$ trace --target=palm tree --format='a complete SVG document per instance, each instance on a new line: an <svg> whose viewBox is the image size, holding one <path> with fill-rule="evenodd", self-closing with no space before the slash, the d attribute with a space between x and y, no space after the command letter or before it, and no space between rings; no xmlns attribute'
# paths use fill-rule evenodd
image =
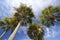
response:
<svg viewBox="0 0 60 40"><path fill-rule="evenodd" d="M42 9L42 14L39 18L42 25L44 25L49 28L50 28L51 25L55 26L54 25L55 21L56 23L60 23L60 7L58 5L57 7L49 6L49 7L44 9L43 11ZM44 38L42 36L39 37ZM37 39L36 38L36 40L37 40ZM39 40L40 40L40 39L39 38ZM41 38L41 40L42 40L42 39ZM43 40L44 40L44 39L43 38Z"/></svg>
<svg viewBox="0 0 60 40"><path fill-rule="evenodd" d="M0 21L0 25L1 29L2 27L6 27L5 28L3 32L0 36L0 38L7 32L6 28L7 30L5 23L2 21ZM8 23L8 21L6 17L5 20L6 18L5 22Z"/></svg>
<svg viewBox="0 0 60 40"><path fill-rule="evenodd" d="M14 16L10 18L5 17L2 22L1 20L0 23L0 27L3 28L4 26L4 30L0 36L1 39L7 31L11 29L12 30L11 34L12 33L16 26L18 22L15 16Z"/></svg>
<svg viewBox="0 0 60 40"><path fill-rule="evenodd" d="M32 19L34 16L34 15L31 8L27 6L24 4L23 5L19 6L21 7L15 8L17 12L13 15L16 17L17 17L18 23L15 29L11 35L10 36L8 40L13 40L15 36L15 34L16 34L19 27L22 26L26 26L28 23L30 25L32 23Z"/></svg>
<svg viewBox="0 0 60 40"><path fill-rule="evenodd" d="M60 7L56 7L50 6L47 8L45 8L42 12L42 16L41 14L40 19L42 24L48 26L46 27L50 27L52 24L53 26L55 22L60 23L60 18L59 20L60 14Z"/></svg>
<svg viewBox="0 0 60 40"><path fill-rule="evenodd" d="M42 26L36 23L32 23L29 27L27 33L29 37L33 40L44 40L44 30Z"/></svg>

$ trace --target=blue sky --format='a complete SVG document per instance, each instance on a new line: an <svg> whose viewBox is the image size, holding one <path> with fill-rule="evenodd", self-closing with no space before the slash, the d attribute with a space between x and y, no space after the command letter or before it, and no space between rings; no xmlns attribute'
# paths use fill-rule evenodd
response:
<svg viewBox="0 0 60 40"><path fill-rule="evenodd" d="M14 11L13 7L18 7L21 3L28 4L26 5L31 6L36 17L36 19L32 19L34 20L32 21L39 22L37 19L38 19L39 15L41 15L41 11L46 7L50 5L56 6L60 6L60 0L0 0L0 20L4 17L9 17L13 15ZM59 36L60 38L60 30L59 32L60 26L59 28L60 25L59 24L55 24L55 26L51 26L51 28L50 29L46 28L44 29L46 30L45 33L45 40L60 40ZM24 28L19 28L19 29L14 40L30 40L26 32L27 32L27 28L23 27ZM10 34L11 30L9 30L2 39L3 40L7 40ZM2 31L4 30L0 30L0 34L1 32Z"/></svg>

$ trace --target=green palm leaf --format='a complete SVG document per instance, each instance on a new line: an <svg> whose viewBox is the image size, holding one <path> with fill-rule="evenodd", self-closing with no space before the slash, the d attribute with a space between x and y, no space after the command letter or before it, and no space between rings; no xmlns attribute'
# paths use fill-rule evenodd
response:
<svg viewBox="0 0 60 40"><path fill-rule="evenodd" d="M35 23L33 23L33 24L29 26L27 33L30 38L34 40L43 40L44 38L43 39L44 35L44 30L42 26Z"/></svg>

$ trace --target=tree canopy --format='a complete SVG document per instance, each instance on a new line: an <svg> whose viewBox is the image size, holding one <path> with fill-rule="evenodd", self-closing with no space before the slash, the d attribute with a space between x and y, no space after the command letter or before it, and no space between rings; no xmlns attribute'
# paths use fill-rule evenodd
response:
<svg viewBox="0 0 60 40"><path fill-rule="evenodd" d="M48 26L46 27L50 27L52 24L53 26L55 22L60 23L60 17L59 19L60 15L60 7L59 6L53 7L54 6L50 6L48 7L43 10L42 11L42 16L41 14L40 19L42 24Z"/></svg>
<svg viewBox="0 0 60 40"><path fill-rule="evenodd" d="M44 30L45 31L43 27L41 26L44 25L49 28L52 24L54 26L55 21L56 23L60 23L60 7L59 6L53 7L54 6L49 6L46 8L42 10L42 14L39 18L38 21L40 18L41 24L33 23L32 18L35 17L34 12L33 14L32 8L24 4L22 5L21 5L17 8L15 8L16 11L13 16L9 18L7 17L3 18L2 22L1 20L0 23L0 28L1 30L3 26L4 28L5 33L6 32L11 29L13 33L14 30L17 26L20 21L21 25L19 26L27 26L28 23L29 25L29 29L28 27L27 33L30 38L34 40L44 40L44 32L45 34ZM4 33L3 31L2 35ZM1 35L0 39L2 37Z"/></svg>

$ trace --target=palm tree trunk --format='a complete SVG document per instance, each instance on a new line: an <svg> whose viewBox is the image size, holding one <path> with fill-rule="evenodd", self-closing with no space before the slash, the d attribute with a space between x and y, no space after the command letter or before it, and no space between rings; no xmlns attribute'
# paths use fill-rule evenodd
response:
<svg viewBox="0 0 60 40"><path fill-rule="evenodd" d="M13 40L17 32L19 27L20 27L20 21L17 26L13 32L10 36L8 40Z"/></svg>
<svg viewBox="0 0 60 40"><path fill-rule="evenodd" d="M0 40L2 38L7 31L5 30L0 37Z"/></svg>
<svg viewBox="0 0 60 40"><path fill-rule="evenodd" d="M0 36L0 39L4 36L9 29L9 27L5 29Z"/></svg>

